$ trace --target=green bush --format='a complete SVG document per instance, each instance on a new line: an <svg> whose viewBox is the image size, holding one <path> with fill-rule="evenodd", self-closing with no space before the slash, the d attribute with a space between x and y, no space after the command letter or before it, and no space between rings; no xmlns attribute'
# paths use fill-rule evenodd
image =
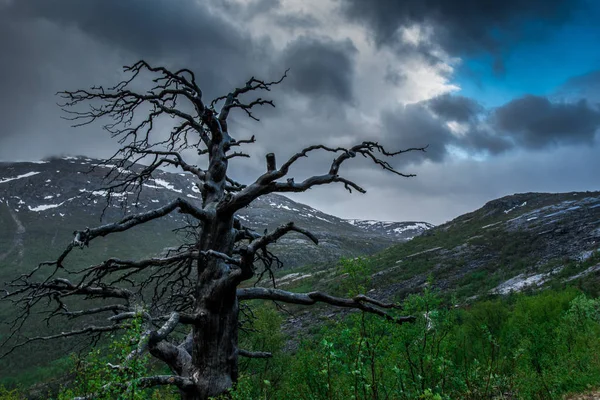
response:
<svg viewBox="0 0 600 400"><path fill-rule="evenodd" d="M599 384L600 374L600 300L587 297L573 289L528 295L520 294L477 303L465 308L457 308L443 303L434 291L426 290L420 295L409 296L404 303L402 313L417 316L416 323L397 325L371 315L354 313L340 323L332 323L321 329L316 338L302 342L293 357L280 353L270 362L269 370L246 370L241 385L247 397L234 397L241 399L284 399L293 398L309 400L358 399L484 399L494 398L553 399L574 392L582 392ZM275 386L262 378L268 375L278 377ZM285 357L286 362L278 362L277 357Z"/></svg>
<svg viewBox="0 0 600 400"><path fill-rule="evenodd" d="M226 398L238 400L263 399L335 400L364 399L553 399L597 387L600 380L600 300L585 295L573 288L532 294L515 294L460 307L445 301L428 285L421 294L407 297L398 313L416 316L416 322L399 325L370 314L352 312L340 322L331 322L314 330L313 337L295 345L286 343L286 337L281 331L282 316L268 303L254 302L247 313L253 320L240 331L240 347L254 351L270 351L274 356L269 359L240 359L241 377L236 387ZM109 355L102 349L94 350L77 364L77 381L61 394L61 399L94 392L102 398L161 399L178 398L175 391L141 389L135 385L136 379L153 371L147 357L136 358L124 368L111 368L108 363L121 364L142 332L141 321L136 321L130 331L111 345ZM365 259L343 260L340 267L348 275L340 289L351 295L369 290L371 266ZM20 399L19 393L3 390L0 399Z"/></svg>

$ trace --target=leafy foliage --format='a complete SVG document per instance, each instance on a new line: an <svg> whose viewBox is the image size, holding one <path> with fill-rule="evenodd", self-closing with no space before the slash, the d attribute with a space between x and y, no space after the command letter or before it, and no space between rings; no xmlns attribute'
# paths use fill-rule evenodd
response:
<svg viewBox="0 0 600 400"><path fill-rule="evenodd" d="M436 400L460 398L469 399L499 398L544 399L559 398L565 394L583 392L597 386L600 379L600 301L571 288L566 290L508 296L476 303L466 307L457 307L443 301L434 290L426 289L422 294L409 296L403 304L404 312L418 316L415 324L397 325L367 314L354 313L340 322L333 322L321 328L315 338L302 342L294 354L283 350L289 345L281 331L282 315L269 304L255 302L251 304L253 323L243 331L239 341L245 348L271 351L274 357L268 360L246 359L240 364L242 373L235 390L225 398L235 400L295 398L309 400L368 399L427 399ZM76 380L58 396L59 400L96 392L100 399L174 399L179 397L173 390L141 389L135 385L136 377L145 375L154 368L148 357L140 357L125 363L125 359L132 349L132 343L143 332L141 321L137 320L131 330L115 340L109 348L94 350L76 364ZM15 390L0 389L0 400L20 400L24 398ZM127 368L111 368L111 363L118 364ZM366 266L356 259L358 269Z"/></svg>
<svg viewBox="0 0 600 400"><path fill-rule="evenodd" d="M143 332L143 320L139 317L131 321L131 327L125 334L118 338L113 336L114 340L108 348L99 347L93 349L82 359L76 360L74 373L75 379L73 383L59 394L58 400L65 400L80 396L93 395L95 399L103 400L116 399L141 400L151 398L160 399L165 398L163 393L155 390L143 389L138 386L137 379L148 375L151 369L149 354L127 358L135 348Z"/></svg>
<svg viewBox="0 0 600 400"><path fill-rule="evenodd" d="M303 342L293 358L281 353L274 358L269 370L253 371L247 370L236 394L236 399L287 399L292 394L299 399L449 399L518 398L522 399L557 398L566 393L584 391L600 383L600 300L588 297L573 289L552 291L532 295L516 295L478 303L465 308L456 308L441 301L439 295L432 290L408 297L404 304L404 312L419 316L416 323L398 326L368 315L354 314L342 321L325 326L318 335L320 340ZM262 378L269 374L280 377L273 383ZM286 361L276 364L279 357Z"/></svg>

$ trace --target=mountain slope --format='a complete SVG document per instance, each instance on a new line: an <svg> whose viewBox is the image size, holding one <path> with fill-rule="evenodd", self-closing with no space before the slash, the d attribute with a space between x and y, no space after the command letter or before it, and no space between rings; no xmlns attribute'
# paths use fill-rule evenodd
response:
<svg viewBox="0 0 600 400"><path fill-rule="evenodd" d="M600 291L600 192L578 193L531 193L517 194L490 201L478 210L461 216L449 222L431 229L407 242L394 245L371 257L371 295L383 299L398 299L412 292L421 291L430 278L434 285L448 294L454 294L459 300L557 286L576 285L596 292ZM339 288L345 277L339 271L299 269L291 279L280 276L287 289L296 287Z"/></svg>
<svg viewBox="0 0 600 400"><path fill-rule="evenodd" d="M114 193L107 207L107 191L102 189L107 184L102 180L112 169L103 166L89 171L98 160L81 157L64 157L35 163L0 163L0 221L5 228L0 234L0 264L36 265L40 261L56 257L71 238L72 231L116 220L128 213L155 208L181 196L192 202L200 203L200 197L191 175L156 171L153 180L143 185L139 199L131 192L126 194ZM365 229L279 195L266 195L238 213L238 217L248 226L261 232L266 229L271 230L283 223L293 221L314 233L320 240L320 246L313 246L304 236L292 235L282 238L273 248L288 267L336 260L340 257L372 253L406 238L401 235L391 235L383 229ZM103 257L111 255L108 249L112 247L120 255L132 257L147 256L149 252L156 253L177 243L177 238L170 231L185 224L184 218L176 212L161 221L134 228L135 234L121 234L117 243L109 237L98 245L94 244L86 252L93 256ZM411 234L422 232L431 225L422 222ZM130 165L127 170L137 170L140 166ZM6 276L1 270L0 276Z"/></svg>
<svg viewBox="0 0 600 400"><path fill-rule="evenodd" d="M42 261L55 260L73 238L73 231L117 220L127 214L153 209L181 197L201 205L199 192L190 174L155 171L153 179L143 185L139 197L134 193L113 193L108 203L105 177L111 170L111 166L90 169L100 161L82 157L63 157L40 162L0 163L0 282L6 282L30 271ZM236 215L245 225L258 231L270 230L293 220L298 226L309 229L320 241L317 247L303 236L291 234L280 239L271 249L289 268L310 264L314 266L326 262L334 263L341 257L373 253L405 239L382 230L365 229L280 195L265 195ZM136 259L158 254L170 247L177 246L184 239L183 234L172 231L187 224L184 214L172 213L166 217L135 227L128 231L94 240L87 249L73 251L66 262L67 268L79 268L99 263L108 258ZM47 363L73 350L68 340L50 343L38 343L29 348L36 354L35 362L25 352L14 355L0 364L0 376L8 376L33 366ZM40 320L32 318L25 334L34 336L42 330L47 333L50 329ZM0 303L0 321L7 321L15 311L9 303ZM120 171L125 174L140 169L139 165L129 165ZM0 340L8 334L8 326L1 324L0 329ZM51 329L59 330L66 328L52 324ZM422 231L429 225L422 222Z"/></svg>
<svg viewBox="0 0 600 400"><path fill-rule="evenodd" d="M421 234L426 230L433 228L435 225L424 222L397 222L385 221L367 220L349 219L347 222L368 232L377 233L383 232L387 236L395 238L409 240Z"/></svg>

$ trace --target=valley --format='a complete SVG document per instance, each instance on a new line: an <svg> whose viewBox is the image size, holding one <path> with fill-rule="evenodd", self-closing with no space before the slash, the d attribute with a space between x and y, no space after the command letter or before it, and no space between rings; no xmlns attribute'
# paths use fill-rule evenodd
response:
<svg viewBox="0 0 600 400"><path fill-rule="evenodd" d="M258 285L300 292L319 290L344 297L352 280L343 266L354 260L365 260L362 285L369 296L382 301L404 302L411 295L434 289L444 299L459 308L520 293L538 293L544 290L563 290L572 286L587 293L600 293L600 192L575 192L571 193L523 193L492 200L479 209L436 227L426 222L400 222L361 220L344 220L278 195L264 196L238 214L238 218L250 227L259 231L273 229L281 223L292 221L312 231L321 241L316 247L304 237L291 235L279 241L273 249L285 265L275 272L274 282L264 278ZM71 239L73 231L120 218L127 213L157 207L181 195L198 202L197 190L188 176L158 170L152 183L144 185L141 192L112 193L102 188L111 172L110 166L89 169L97 161L83 157L63 157L36 163L0 164L0 277L4 282L29 270L39 262L53 259ZM153 222L136 228L124 235L99 240L89 247L74 254L68 263L90 265L112 256L135 258L167 251L186 238L177 230L188 222L179 215L172 215L158 224ZM281 305L282 329L287 338L286 351L299 351L299 338L323 325L350 317L355 312L323 306L308 308ZM0 368L5 382L15 382L25 372L43 381L46 371L60 370L68 361L58 356L73 350L74 342L58 341L48 347L45 342L32 346L31 351L43 353L33 362L18 353ZM7 321L15 312L2 303L0 314L2 320ZM27 332L45 329L43 321L32 320ZM130 164L122 173L142 167ZM0 334L5 337L9 331L3 325Z"/></svg>

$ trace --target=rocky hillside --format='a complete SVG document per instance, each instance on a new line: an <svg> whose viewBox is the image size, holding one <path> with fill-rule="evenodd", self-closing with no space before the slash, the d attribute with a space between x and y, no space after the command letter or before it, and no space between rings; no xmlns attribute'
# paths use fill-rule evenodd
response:
<svg viewBox="0 0 600 400"><path fill-rule="evenodd" d="M479 209L431 229L410 241L392 246L371 257L371 295L387 299L398 299L409 293L419 291L430 281L437 287L463 301L467 301L471 298L506 294L514 292L569 285L575 285L594 290L600 289L600 192L572 193L528 193L511 195L489 202ZM342 272L329 269L305 271L300 269L292 277L280 276L281 282L286 282L286 288L296 286L335 289L345 279Z"/></svg>
<svg viewBox="0 0 600 400"><path fill-rule="evenodd" d="M139 198L133 193L114 193L108 204L105 177L112 170L110 165L90 170L99 161L83 157L64 157L41 162L0 163L0 243L0 264L5 266L0 273L0 277L5 277L17 266L32 266L43 260L55 258L69 241L74 230L121 218L125 214L157 207L181 196L192 202L200 202L199 194L191 175L156 171L154 179L143 185ZM336 260L340 257L372 253L420 233L431 226L426 223L411 224L408 236L404 231L392 234L384 225L375 227L359 223L350 223L279 195L269 195L260 198L237 215L247 226L262 231L290 221L310 230L320 239L320 246L314 246L302 236L291 235L281 239L274 248L287 267ZM130 258L159 252L178 242L172 230L184 225L185 221L181 215L174 213L158 222L138 227L129 233L119 235L118 242L110 237L85 250L90 258L112 256L109 249L119 254L125 253ZM132 164L124 173L141 168Z"/></svg>
<svg viewBox="0 0 600 400"><path fill-rule="evenodd" d="M38 162L0 163L0 282L5 282L31 270L42 261L55 260L73 238L73 231L120 219L126 214L157 208L181 196L200 205L201 198L190 174L155 171L153 179L143 184L141 192L113 193L109 196L106 177L115 166L108 165L91 169L100 161L82 157L63 157ZM366 229L360 224L354 224L279 195L268 195L260 198L237 215L246 225L259 231L271 230L284 223L293 221L299 226L310 230L321 242L318 247L301 235L287 235L270 248L284 263L285 268L304 266L315 267L324 263L333 263L343 257L371 254L407 239L408 235L392 234L384 229ZM173 213L164 218L142 225L120 234L97 239L87 248L73 252L67 260L66 267L80 267L98 263L110 257L129 259L143 258L160 253L184 240L182 232L173 232L188 223L182 214ZM38 365L43 365L73 350L71 344L66 341L58 341L51 344L39 343L31 348L37 354L34 362L23 353L10 358L9 362L0 363L0 376L8 376ZM9 321L15 311L9 303L3 302L0 306L0 321ZM47 329L41 321L31 321L24 334L33 336L36 329ZM129 165L119 171L126 175L142 167L138 165ZM9 334L8 325L0 323L0 340ZM415 235L425 230L430 225L422 222L409 236Z"/></svg>
<svg viewBox="0 0 600 400"><path fill-rule="evenodd" d="M365 220L349 219L347 222L366 231L374 233L383 233L389 237L408 240L423 233L426 230L433 228L435 225L424 222L395 222L387 221Z"/></svg>

